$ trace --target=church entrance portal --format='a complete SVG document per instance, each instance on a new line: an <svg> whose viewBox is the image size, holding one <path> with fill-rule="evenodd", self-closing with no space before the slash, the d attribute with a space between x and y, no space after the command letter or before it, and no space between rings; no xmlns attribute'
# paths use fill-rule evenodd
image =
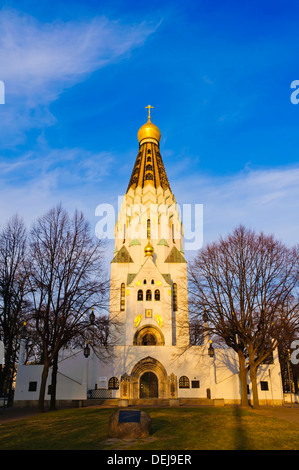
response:
<svg viewBox="0 0 299 470"><path fill-rule="evenodd" d="M156 375L152 372L145 372L140 378L140 398L158 398L158 379Z"/></svg>
<svg viewBox="0 0 299 470"><path fill-rule="evenodd" d="M129 377L129 391L127 396L132 399L147 398L156 398L163 399L176 396L176 378L173 373L168 376L165 367L155 358L148 356L137 362L133 368ZM121 383L121 397L125 398L123 391L124 382ZM173 384L175 384L175 389L172 393Z"/></svg>

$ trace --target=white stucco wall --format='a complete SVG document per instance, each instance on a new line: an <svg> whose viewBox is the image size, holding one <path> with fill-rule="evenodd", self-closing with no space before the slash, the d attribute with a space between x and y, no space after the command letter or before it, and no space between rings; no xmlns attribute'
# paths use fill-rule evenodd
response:
<svg viewBox="0 0 299 470"><path fill-rule="evenodd" d="M57 400L84 400L87 396L87 390L100 386L100 378L105 380L107 388L109 378L116 377L120 380L124 373L130 374L137 363L146 357L150 357L160 362L166 370L168 377L173 373L177 378L179 384L179 378L184 375L190 379L190 388L186 389L178 388L178 398L207 398L207 388L211 393L211 398L224 398L227 403L232 403L240 399L240 387L238 371L238 363L236 354L231 349L215 349L214 359L208 356L206 346L190 347L183 355L181 349L169 346L116 346L113 351L113 356L104 361L100 361L99 357L104 357L104 351L98 350L98 357L92 352L87 360L83 355L82 350L73 352L64 351L59 362L57 392ZM277 354L274 354L274 364L260 366L258 374L258 390L260 400L266 404L271 404L273 399L277 404L283 399L280 368ZM22 400L38 400L39 389L42 371L42 365L26 365L18 367L15 396L15 401ZM37 392L29 392L28 387L31 381L37 381ZM262 391L260 385L261 381L268 382L268 391ZM192 380L199 380L200 388L191 388ZM120 398L120 390L115 390L111 393L113 398ZM248 376L249 390L251 399L251 384ZM47 388L51 381L51 374L49 373Z"/></svg>

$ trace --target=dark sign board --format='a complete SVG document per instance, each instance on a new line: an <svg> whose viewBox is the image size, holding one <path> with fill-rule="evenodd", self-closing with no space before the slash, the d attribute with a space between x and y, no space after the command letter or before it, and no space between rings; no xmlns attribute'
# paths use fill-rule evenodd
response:
<svg viewBox="0 0 299 470"><path fill-rule="evenodd" d="M128 423L132 422L139 423L140 421L140 416L141 412L136 410L120 410L119 413L119 423Z"/></svg>

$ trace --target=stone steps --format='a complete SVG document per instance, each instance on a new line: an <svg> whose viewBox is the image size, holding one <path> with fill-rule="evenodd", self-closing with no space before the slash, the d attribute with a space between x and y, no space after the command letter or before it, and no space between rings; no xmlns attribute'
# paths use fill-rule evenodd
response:
<svg viewBox="0 0 299 470"><path fill-rule="evenodd" d="M129 406L136 406L140 407L145 406L145 407L149 406L153 407L157 406L162 406L166 407L171 406L191 406L189 407L198 406L215 406L215 400L206 398L183 398L173 399L146 398L142 399L129 399L128 402ZM94 399L82 400L81 406L104 406L119 407L119 399L115 398L113 399Z"/></svg>
<svg viewBox="0 0 299 470"><path fill-rule="evenodd" d="M109 399L92 399L82 400L83 407L84 406L104 406L102 407L109 406L113 406L118 407L118 403L119 399L111 399L107 398Z"/></svg>
<svg viewBox="0 0 299 470"><path fill-rule="evenodd" d="M204 398L179 398L180 406L213 406L214 404L212 399Z"/></svg>
<svg viewBox="0 0 299 470"><path fill-rule="evenodd" d="M149 398L146 398L142 399L131 399L129 400L129 404L135 406L169 406L169 399Z"/></svg>

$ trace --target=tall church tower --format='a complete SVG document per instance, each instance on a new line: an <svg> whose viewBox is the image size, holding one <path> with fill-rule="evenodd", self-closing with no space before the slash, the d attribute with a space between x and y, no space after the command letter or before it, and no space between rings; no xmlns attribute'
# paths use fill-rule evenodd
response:
<svg viewBox="0 0 299 470"><path fill-rule="evenodd" d="M206 333L201 345L189 345L188 297L187 290L187 265L183 250L183 229L179 211L166 174L160 151L160 130L152 123L150 114L151 106L148 106L148 120L138 131L139 149L127 190L123 198L115 228L115 250L111 266L109 350L103 346L95 347L90 358L84 357L81 349L63 350L59 365L57 388L57 399L69 401L84 400L88 397L106 399L119 399L118 407L137 404L144 399L165 400L171 407L181 401L192 405L195 399L202 404L212 404L212 399L217 403L240 404L239 356L230 348L213 348ZM18 368L14 403L37 403L42 365L23 365L19 363ZM258 383L263 383L263 396L266 404L277 402L280 406L282 394L280 365L277 354L273 364L262 365L259 369Z"/></svg>
<svg viewBox="0 0 299 470"><path fill-rule="evenodd" d="M153 346L180 346L187 345L189 341L188 309L187 300L187 266L183 250L183 228L178 208L167 177L160 151L160 130L151 121L150 111L152 107L148 106L148 120L138 131L139 149L127 190L121 205L115 229L115 248L114 257L111 263L111 286L110 317L114 326L114 344L120 345Z"/></svg>

